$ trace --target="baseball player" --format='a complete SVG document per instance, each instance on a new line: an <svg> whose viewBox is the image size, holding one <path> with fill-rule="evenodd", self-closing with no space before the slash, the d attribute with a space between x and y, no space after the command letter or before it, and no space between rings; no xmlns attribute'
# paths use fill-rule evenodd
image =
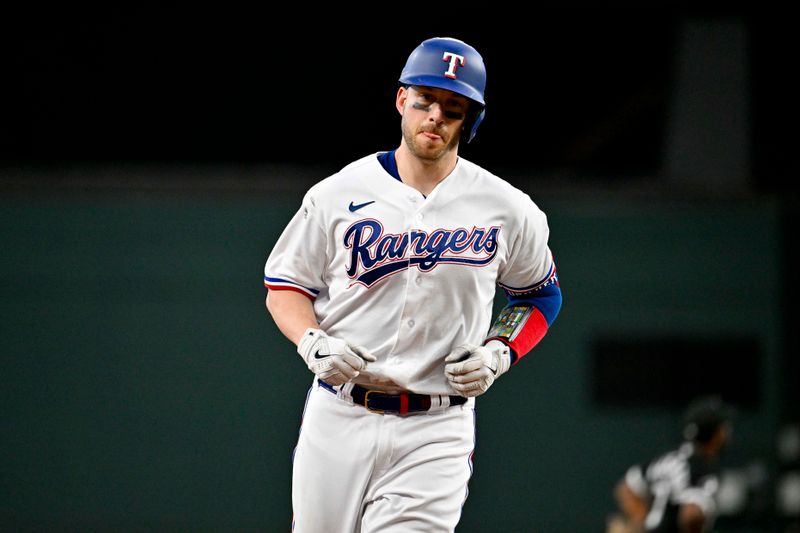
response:
<svg viewBox="0 0 800 533"><path fill-rule="evenodd" d="M460 515L472 469L475 400L540 341L560 311L561 294L550 248L546 217L529 196L479 166L458 156L459 142L472 140L484 116L486 73L482 57L472 46L453 38L431 38L414 48L400 76L395 105L401 117L402 138L397 149L367 155L313 186L270 253L265 266L268 311L314 374L293 459L293 527L296 532L453 532ZM492 325L492 308L497 284L510 300Z"/></svg>
<svg viewBox="0 0 800 533"><path fill-rule="evenodd" d="M715 517L715 498L719 485L717 459L719 454L729 440L731 429L732 408L716 396L697 398L687 409L685 414L684 441L679 448L658 456L644 464L631 466L624 477L615 487L614 495L628 522L627 531L670 532L694 533L711 530Z"/></svg>

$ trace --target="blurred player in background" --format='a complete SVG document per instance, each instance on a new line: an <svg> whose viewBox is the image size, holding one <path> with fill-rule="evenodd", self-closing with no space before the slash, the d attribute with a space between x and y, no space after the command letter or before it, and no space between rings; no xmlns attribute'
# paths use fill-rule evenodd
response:
<svg viewBox="0 0 800 533"><path fill-rule="evenodd" d="M625 518L614 520L608 533L663 532L697 533L711 530L715 517L715 499L719 486L718 457L731 435L733 410L716 395L696 399L688 407L684 416L683 443L676 449L656 457L646 463L631 466L623 478L615 487L614 496Z"/></svg>

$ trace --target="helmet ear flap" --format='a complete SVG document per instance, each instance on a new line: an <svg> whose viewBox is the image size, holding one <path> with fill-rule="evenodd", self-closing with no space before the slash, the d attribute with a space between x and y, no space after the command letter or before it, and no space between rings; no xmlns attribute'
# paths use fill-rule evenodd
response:
<svg viewBox="0 0 800 533"><path fill-rule="evenodd" d="M467 143L470 143L473 138L474 138L478 128L485 116L485 108L481 107L469 113L468 116L463 125L462 137L465 138Z"/></svg>

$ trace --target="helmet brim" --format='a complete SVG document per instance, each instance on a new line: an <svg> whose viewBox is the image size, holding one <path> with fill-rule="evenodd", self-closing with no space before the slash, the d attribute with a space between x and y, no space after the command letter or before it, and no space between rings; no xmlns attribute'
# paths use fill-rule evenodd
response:
<svg viewBox="0 0 800 533"><path fill-rule="evenodd" d="M402 77L399 82L404 85L412 85L439 88L450 91L465 97L477 103L481 106L485 106L485 102L481 94L470 85L457 79L447 79L440 76L422 75Z"/></svg>

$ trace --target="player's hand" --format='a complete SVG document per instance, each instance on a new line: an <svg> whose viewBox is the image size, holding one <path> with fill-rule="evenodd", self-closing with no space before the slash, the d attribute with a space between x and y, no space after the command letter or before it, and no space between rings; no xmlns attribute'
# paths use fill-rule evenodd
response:
<svg viewBox="0 0 800 533"><path fill-rule="evenodd" d="M507 371L510 366L510 348L500 341L492 340L484 346L466 344L456 347L445 359L445 374L452 388L461 396L470 397L481 395L492 385L495 379Z"/></svg>
<svg viewBox="0 0 800 533"><path fill-rule="evenodd" d="M360 371L366 368L367 363L376 361L375 357L366 348L350 344L343 340L328 336L322 329L308 328L299 342L297 351L303 358L311 371L327 383L331 385L340 385L351 380L358 375Z"/></svg>

